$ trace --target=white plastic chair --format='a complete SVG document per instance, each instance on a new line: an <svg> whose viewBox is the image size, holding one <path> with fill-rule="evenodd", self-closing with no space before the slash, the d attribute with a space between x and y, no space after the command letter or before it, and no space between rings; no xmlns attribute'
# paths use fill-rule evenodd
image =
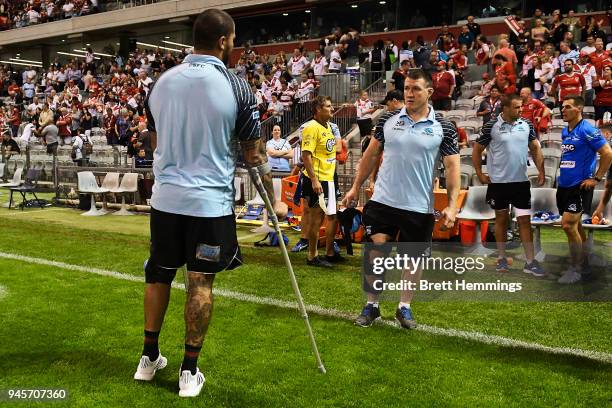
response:
<svg viewBox="0 0 612 408"><path fill-rule="evenodd" d="M105 175L102 184L101 188L111 191L119 187L119 173L114 172L110 172ZM103 206L102 211L105 213L109 213L107 205L106 194L103 194Z"/></svg>
<svg viewBox="0 0 612 408"><path fill-rule="evenodd" d="M467 200L464 206L457 216L458 219L465 220L476 221L475 244L468 252L469 254L487 257L493 253L494 251L483 246L481 240L481 235L480 222L495 219L495 212L489 206L486 201L487 186L473 186L469 188L467 195Z"/></svg>
<svg viewBox="0 0 612 408"><path fill-rule="evenodd" d="M23 168L19 167L21 168L17 168L10 182L0 184L0 188L5 188L9 189L11 188L20 186L22 183L21 179L23 171ZM8 208L10 204L11 203L7 202L3 204L2 205L3 208Z"/></svg>
<svg viewBox="0 0 612 408"><path fill-rule="evenodd" d="M126 216L133 215L133 213L127 210L125 199L125 193L136 193L138 190L138 181L139 173L126 173L123 177L120 184L116 188L109 190L114 193L122 194L122 204L120 210L111 214L113 215L122 216Z"/></svg>
<svg viewBox="0 0 612 408"><path fill-rule="evenodd" d="M78 181L78 188L79 192L84 193L91 194L91 206L90 210L80 215L87 216L98 216L106 214L103 210L98 210L96 207L95 194L103 194L109 191L98 186L95 176L92 171L85 171L77 173Z"/></svg>

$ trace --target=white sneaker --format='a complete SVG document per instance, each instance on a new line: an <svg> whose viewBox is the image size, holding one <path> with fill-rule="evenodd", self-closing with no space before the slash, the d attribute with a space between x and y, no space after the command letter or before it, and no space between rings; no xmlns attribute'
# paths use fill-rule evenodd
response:
<svg viewBox="0 0 612 408"><path fill-rule="evenodd" d="M198 396L205 382L205 378L198 368L195 375L192 375L190 370L185 370L180 372L179 385L179 397L193 397Z"/></svg>
<svg viewBox="0 0 612 408"><path fill-rule="evenodd" d="M158 357L155 361L151 362L148 356L141 356L140 362L136 371L134 375L134 380L150 381L153 379L157 371L163 369L167 364L167 359L161 355L161 352Z"/></svg>
<svg viewBox="0 0 612 408"><path fill-rule="evenodd" d="M572 284L577 282L581 280L581 275L574 267L570 267L569 269L565 271L563 275L559 278L557 282L563 284Z"/></svg>

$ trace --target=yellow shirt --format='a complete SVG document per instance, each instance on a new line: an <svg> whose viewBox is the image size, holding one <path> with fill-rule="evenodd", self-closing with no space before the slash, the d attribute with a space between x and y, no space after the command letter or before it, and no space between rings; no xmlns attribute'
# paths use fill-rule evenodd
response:
<svg viewBox="0 0 612 408"><path fill-rule="evenodd" d="M311 152L314 171L316 176L319 181L333 181L333 177L335 172L336 148L336 140L329 125L323 126L314 119L307 123L302 131L302 151L306 151ZM308 177L310 177L304 167L303 173Z"/></svg>

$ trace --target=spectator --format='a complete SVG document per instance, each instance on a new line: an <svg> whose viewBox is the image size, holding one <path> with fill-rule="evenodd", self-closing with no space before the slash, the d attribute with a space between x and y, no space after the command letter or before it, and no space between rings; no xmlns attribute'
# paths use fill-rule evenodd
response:
<svg viewBox="0 0 612 408"><path fill-rule="evenodd" d="M565 34L568 30L568 26L562 22L560 10L554 10L551 16L551 20L549 21L550 39L553 44L558 48L559 43L563 40Z"/></svg>
<svg viewBox="0 0 612 408"><path fill-rule="evenodd" d="M538 17L535 21L534 26L530 29L531 40L535 42L535 41L539 41L543 43L546 42L549 35L550 34L548 28L544 26L543 21ZM533 22L535 20L532 20L532 24Z"/></svg>
<svg viewBox="0 0 612 408"><path fill-rule="evenodd" d="M314 98L316 88L318 87L318 83L315 79L313 70L309 68L308 72L303 72L301 75L302 79L298 87L296 94L296 98L299 99L300 103L304 103L309 101Z"/></svg>
<svg viewBox="0 0 612 408"><path fill-rule="evenodd" d="M604 114L607 112L612 112L612 66L608 65L602 69L602 75L597 77L593 84L596 94L594 105L595 105L595 120L599 121L603 121Z"/></svg>
<svg viewBox="0 0 612 408"><path fill-rule="evenodd" d="M43 108L39 116L39 126L42 131L45 127L53 123L54 123L54 114L52 110L50 108L49 103L46 102L43 104Z"/></svg>
<svg viewBox="0 0 612 408"><path fill-rule="evenodd" d="M410 48L410 44L407 40L402 43L402 47L399 51L399 61L400 65L406 59L409 63L409 67L415 67L414 62L414 56L413 52Z"/></svg>
<svg viewBox="0 0 612 408"><path fill-rule="evenodd" d="M361 90L359 99L354 104L357 110L357 122L360 132L360 136L364 137L369 134L372 128L372 113L375 112L374 104L368 97L368 92L365 90Z"/></svg>
<svg viewBox="0 0 612 408"><path fill-rule="evenodd" d="M452 109L451 100L455 86L455 78L451 73L447 71L446 63L443 61L439 61L437 65L438 71L432 75L432 79L433 93L431 97L433 104L434 110L443 110L447 111Z"/></svg>
<svg viewBox="0 0 612 408"><path fill-rule="evenodd" d="M42 142L47 146L47 153L50 154L56 153L58 148L60 139L59 135L59 131L58 127L57 127L54 122L52 117L50 122L42 129L40 133L42 138Z"/></svg>
<svg viewBox="0 0 612 408"><path fill-rule="evenodd" d="M595 68L597 74L600 75L602 74L602 65L604 61L608 58L608 52L604 50L604 41L600 38L595 39L595 52L591 53L589 57L591 62Z"/></svg>
<svg viewBox="0 0 612 408"><path fill-rule="evenodd" d="M71 116L71 125L70 127L71 131L71 135L74 136L78 135L78 132L81 127L81 112L78 108L77 104L73 103L71 107L70 118Z"/></svg>
<svg viewBox="0 0 612 408"><path fill-rule="evenodd" d="M550 82L554 76L555 71L554 67L548 60L548 56L542 56L535 59L536 63L534 71L534 91L533 96L537 99L544 99L548 93L550 89Z"/></svg>
<svg viewBox="0 0 612 408"><path fill-rule="evenodd" d="M281 137L281 129L279 125L275 125L272 130L272 137L266 144L266 150L268 157L268 162L273 171L290 172L289 160L293 155L293 150L287 140Z"/></svg>
<svg viewBox="0 0 612 408"><path fill-rule="evenodd" d="M73 161L80 167L87 166L89 163L89 153L87 145L93 146L92 140L88 134L86 134L80 129L77 136L75 137L72 145L73 157Z"/></svg>
<svg viewBox="0 0 612 408"><path fill-rule="evenodd" d="M593 35L588 35L586 39L586 45L582 47L580 51L581 53L585 53L587 56L596 51L595 43L595 39Z"/></svg>
<svg viewBox="0 0 612 408"><path fill-rule="evenodd" d="M310 64L307 58L301 54L300 49L294 49L293 57L289 59L287 64L287 68L291 69L291 74L295 77L300 76L304 70L308 68Z"/></svg>
<svg viewBox="0 0 612 408"><path fill-rule="evenodd" d="M410 61L406 59L406 60L401 61L400 65L398 69L394 71L392 77L394 88L402 92L404 88L404 82L410 68Z"/></svg>
<svg viewBox="0 0 612 408"><path fill-rule="evenodd" d="M593 84L596 79L597 75L594 67L589 61L589 55L585 52L581 51L577 65L577 71L584 77L586 86L585 87L584 97L586 106L593 106L593 103L595 92L593 88Z"/></svg>
<svg viewBox="0 0 612 408"><path fill-rule="evenodd" d="M566 60L570 60L574 63L578 60L579 56L579 52L576 50L572 50L567 42L563 41L560 44L560 53L558 59L560 66L560 72L564 72L565 68L564 67L564 63Z"/></svg>
<svg viewBox="0 0 612 408"><path fill-rule="evenodd" d="M474 18L475 17L471 15L467 17L467 24L466 24L468 28L473 35L474 39L478 38L481 34L481 29L479 24L475 22Z"/></svg>
<svg viewBox="0 0 612 408"><path fill-rule="evenodd" d="M313 59L310 64L314 72L314 76L318 77L322 75L325 74L328 63L326 59L322 54L319 48L315 50L315 54Z"/></svg>
<svg viewBox="0 0 612 408"><path fill-rule="evenodd" d="M441 32L438 33L436 39L435 44L438 49L443 48L445 43L448 42L452 43L456 40L455 39L454 35L449 31L449 28L447 24L443 24Z"/></svg>
<svg viewBox="0 0 612 408"><path fill-rule="evenodd" d="M115 124L115 132L118 137L118 143L123 146L127 146L129 142L131 136L128 131L129 131L130 119L129 121L128 109L121 109L120 113L117 117Z"/></svg>
<svg viewBox="0 0 612 408"><path fill-rule="evenodd" d="M104 119L103 126L105 130L106 134L107 142L108 145L117 145L119 141L115 126L116 122L116 118L113 112L112 107L106 107L106 115L104 115Z"/></svg>
<svg viewBox="0 0 612 408"><path fill-rule="evenodd" d="M283 104L278 100L278 97L277 93L272 93L271 96L271 101L268 105L267 111L265 116L264 119L268 119L266 118L273 116L277 117L277 118L279 122L283 114L284 108Z"/></svg>
<svg viewBox="0 0 612 408"><path fill-rule="evenodd" d="M470 50L473 46L475 39L474 35L467 25L463 25L461 30L462 30L458 38L458 41L459 45L465 45Z"/></svg>
<svg viewBox="0 0 612 408"><path fill-rule="evenodd" d="M515 70L511 62L507 60L503 54L496 54L493 59L493 65L495 72L495 82L501 93L506 94L516 93L516 75Z"/></svg>
<svg viewBox="0 0 612 408"><path fill-rule="evenodd" d="M483 119L483 125L487 123L491 120L496 120L501 111L500 91L494 84L491 88L489 97L484 99L481 103L477 112L477 116L481 116Z"/></svg>
<svg viewBox="0 0 612 408"><path fill-rule="evenodd" d="M338 44L331 53L330 56L329 69L329 73L340 73L342 65L342 61L340 53L340 51L342 47Z"/></svg>
<svg viewBox="0 0 612 408"><path fill-rule="evenodd" d="M55 118L55 122L59 130L59 134L62 145L68 145L72 143L72 137L71 126L72 118L68 111L66 107L61 107Z"/></svg>
<svg viewBox="0 0 612 408"><path fill-rule="evenodd" d="M8 132L4 132L2 138L2 146L4 149L5 158L3 159L7 160L13 155L17 155L21 154L21 150L18 144L11 136Z"/></svg>
<svg viewBox="0 0 612 408"><path fill-rule="evenodd" d="M477 65L485 65L490 63L491 57L492 52L487 39L484 35L479 35L476 40L476 47L477 47L475 56Z"/></svg>
<svg viewBox="0 0 612 408"><path fill-rule="evenodd" d="M422 36L417 36L416 44L417 46L413 53L414 55L414 61L415 67L420 68L428 64L430 58L431 50L425 43Z"/></svg>
<svg viewBox="0 0 612 408"><path fill-rule="evenodd" d="M153 82L153 81L148 75L146 70L141 69L138 73L138 87L141 92L144 92L145 95L148 95L151 86Z"/></svg>
<svg viewBox="0 0 612 408"><path fill-rule="evenodd" d="M26 78L25 82L22 86L22 90L24 99L24 103L28 103L27 104L31 103L36 92L36 85L31 82L30 78Z"/></svg>
<svg viewBox="0 0 612 408"><path fill-rule="evenodd" d="M505 58L505 60L511 63L513 68L517 67L518 61L517 56L514 50L510 48L508 40L504 39L500 39L498 45L498 50L494 53L493 58L494 58L498 55L503 55Z"/></svg>
<svg viewBox="0 0 612 408"><path fill-rule="evenodd" d="M285 78L281 78L281 91L279 100L283 106L283 111L290 111L293 105L296 92L292 87L289 87L287 82Z"/></svg>
<svg viewBox="0 0 612 408"><path fill-rule="evenodd" d="M135 146L136 150L136 167L149 167L152 165L153 157L152 137L147 127L147 123L144 121L140 121L138 125L138 135Z"/></svg>
<svg viewBox="0 0 612 408"><path fill-rule="evenodd" d="M585 26L582 30L581 40L584 41L589 37L587 36L592 36L596 41L599 37L602 41L606 41L606 33L599 28L603 25L604 20L602 19L598 21L595 20L594 16L586 16L586 22Z"/></svg>
<svg viewBox="0 0 612 408"><path fill-rule="evenodd" d="M574 72L574 62L570 59L564 60L564 73L558 75L554 78L549 95L554 97L557 101L559 107L566 97L572 95L581 95L586 86L585 79L580 73Z"/></svg>
<svg viewBox="0 0 612 408"><path fill-rule="evenodd" d="M456 121L452 120L450 122L454 125L457 131L458 137L459 149L462 149L468 147L468 138L467 133L465 129L458 126L457 125Z"/></svg>
<svg viewBox="0 0 612 408"><path fill-rule="evenodd" d="M373 49L369 52L367 62L371 63L371 71L376 72L383 71L383 66L385 59L384 44L382 40L378 40L375 44Z"/></svg>
<svg viewBox="0 0 612 408"><path fill-rule="evenodd" d="M261 90L267 103L270 103L272 100L272 94L275 93L281 92L281 86L280 81L269 72L265 75L266 79L261 86Z"/></svg>
<svg viewBox="0 0 612 408"><path fill-rule="evenodd" d="M525 87L520 90L520 95L522 102L521 113L521 117L528 120L532 123L537 134L546 133L548 125L551 115L551 111L540 100L532 98L532 92L530 88Z"/></svg>

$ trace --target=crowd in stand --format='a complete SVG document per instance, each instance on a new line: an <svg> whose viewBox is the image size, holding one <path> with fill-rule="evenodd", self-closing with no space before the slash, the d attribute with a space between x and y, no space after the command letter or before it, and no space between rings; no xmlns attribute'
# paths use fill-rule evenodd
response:
<svg viewBox="0 0 612 408"><path fill-rule="evenodd" d="M457 37L445 26L430 45L419 36L414 44L404 40L399 47L392 40L378 41L370 48L362 47L358 31L338 32L321 39L318 47L310 58L300 42L289 57L283 52L276 55L259 55L247 43L233 70L249 82L257 99L262 120L276 116L280 122L283 115L316 97L322 74L340 72L358 63L368 63L371 71L390 71L396 62L398 66L392 76L394 86L400 91L410 68L420 67L432 76L434 91L431 101L436 109L450 110L454 99L459 98L470 56L480 65L486 66L485 80L478 96L482 101L478 114L483 120L492 119L499 111L498 95L519 92L528 86L533 100L559 104L567 94L584 94L588 104L594 104L597 120L612 109L612 57L607 52L612 46L602 28L604 21L596 21L589 16L581 20L571 10L564 18L556 9L548 18L538 9L530 22L517 18L518 32L500 35L495 46L481 34L480 26L471 15ZM9 97L0 111L0 123L23 142L37 136L42 143L48 143L43 136L46 125L55 124L62 141L95 128L103 128L108 144L129 146L130 154L138 155L139 123L145 121L144 100L152 84L160 74L182 61L187 52L162 54L153 50L136 51L125 61L119 56L110 58L98 57L89 48L84 57L62 64L57 59L46 69L29 67L19 72L7 66L0 66L0 96ZM14 6L0 2L5 12ZM31 6L43 7L51 3L44 1Z"/></svg>
<svg viewBox="0 0 612 408"><path fill-rule="evenodd" d="M0 0L0 30L23 27L65 19L92 14L100 11L100 0L42 0L20 1Z"/></svg>

